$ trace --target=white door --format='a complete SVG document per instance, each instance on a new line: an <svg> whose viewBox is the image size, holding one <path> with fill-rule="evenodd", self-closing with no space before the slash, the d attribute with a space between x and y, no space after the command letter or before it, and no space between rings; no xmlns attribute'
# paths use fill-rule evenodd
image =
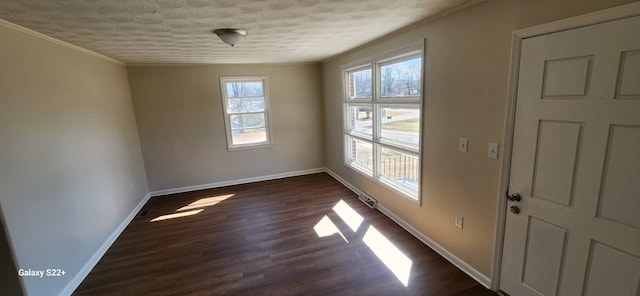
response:
<svg viewBox="0 0 640 296"><path fill-rule="evenodd" d="M507 212L501 276L501 290L512 295L621 295L639 296L640 278L640 16L526 39L522 42L516 105L516 111L509 193L521 195L521 201L508 201Z"/></svg>

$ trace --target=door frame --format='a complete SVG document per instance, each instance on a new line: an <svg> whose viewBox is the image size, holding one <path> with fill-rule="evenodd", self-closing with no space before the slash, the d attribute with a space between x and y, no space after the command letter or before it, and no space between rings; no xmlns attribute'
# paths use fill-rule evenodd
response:
<svg viewBox="0 0 640 296"><path fill-rule="evenodd" d="M500 171L499 191L496 227L495 246L493 254L493 263L490 288L494 291L499 291L505 226L507 209L506 193L508 189L512 157L513 137L515 122L516 102L518 78L518 73L520 64L521 44L523 39L541 35L559 32L631 17L640 16L640 1L634 2L590 13L517 30L513 32L507 96L503 143L503 156Z"/></svg>

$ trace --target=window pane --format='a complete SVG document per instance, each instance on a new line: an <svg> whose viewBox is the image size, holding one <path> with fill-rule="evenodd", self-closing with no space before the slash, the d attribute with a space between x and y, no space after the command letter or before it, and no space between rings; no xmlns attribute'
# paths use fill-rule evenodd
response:
<svg viewBox="0 0 640 296"><path fill-rule="evenodd" d="M420 117L420 109L406 109L398 108L384 107L380 108L381 130L381 135L383 139L405 144L418 150L420 137L419 133Z"/></svg>
<svg viewBox="0 0 640 296"><path fill-rule="evenodd" d="M358 71L349 73L349 99L360 98L372 98L372 69L365 69Z"/></svg>
<svg viewBox="0 0 640 296"><path fill-rule="evenodd" d="M373 167L373 144L366 142L350 137L347 138L350 140L349 146L349 150L351 163L356 165L370 172L372 171Z"/></svg>
<svg viewBox="0 0 640 296"><path fill-rule="evenodd" d="M235 113L256 112L260 112L265 110L264 97L252 97L250 98L240 98L228 99L228 113Z"/></svg>
<svg viewBox="0 0 640 296"><path fill-rule="evenodd" d="M265 127L265 120L264 113L254 113L250 114L242 114L230 115L231 127L233 129L251 128L260 127Z"/></svg>
<svg viewBox="0 0 640 296"><path fill-rule="evenodd" d="M359 105L357 106L349 106L348 109L349 114L348 117L348 125L350 130L356 132L364 133L370 136L372 135L372 115L373 109L371 105L365 106Z"/></svg>
<svg viewBox="0 0 640 296"><path fill-rule="evenodd" d="M396 97L419 96L421 92L421 77L422 69L421 57L417 57L409 60L404 61L383 66L380 68L382 97Z"/></svg>
<svg viewBox="0 0 640 296"><path fill-rule="evenodd" d="M242 97L260 97L264 96L263 93L263 89L262 82L230 82L226 83L227 93L229 98Z"/></svg>
<svg viewBox="0 0 640 296"><path fill-rule="evenodd" d="M381 152L381 173L384 178L410 191L417 193L420 180L419 175L420 164L417 157L399 152L394 150L382 147Z"/></svg>
<svg viewBox="0 0 640 296"><path fill-rule="evenodd" d="M232 130L232 137L233 145L237 145L266 142L267 140L266 128L248 128L246 129L238 129Z"/></svg>

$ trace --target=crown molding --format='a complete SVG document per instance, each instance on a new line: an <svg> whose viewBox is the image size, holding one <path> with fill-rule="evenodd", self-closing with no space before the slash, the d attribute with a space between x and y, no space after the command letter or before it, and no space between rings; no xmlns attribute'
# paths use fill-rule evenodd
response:
<svg viewBox="0 0 640 296"><path fill-rule="evenodd" d="M13 23L0 18L0 26L1 26L18 31L37 38L51 42L58 45L90 55L107 61L121 65L125 65L125 63L121 61L115 59L101 54L79 46L52 37L33 30Z"/></svg>

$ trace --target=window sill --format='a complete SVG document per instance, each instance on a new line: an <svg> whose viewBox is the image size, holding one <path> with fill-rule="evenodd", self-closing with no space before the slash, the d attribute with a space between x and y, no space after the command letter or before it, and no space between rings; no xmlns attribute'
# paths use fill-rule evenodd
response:
<svg viewBox="0 0 640 296"><path fill-rule="evenodd" d="M271 148L275 146L275 144L269 143L268 144L264 144L250 145L244 146L228 147L227 150L230 151L234 151L247 150L265 148Z"/></svg>
<svg viewBox="0 0 640 296"><path fill-rule="evenodd" d="M356 172L365 176L372 181L398 194L404 198L417 205L421 206L420 190L416 193L411 192L395 184L391 181L385 180L385 178L379 178L373 177L373 175L356 165L351 164L345 161L345 166L351 169Z"/></svg>

